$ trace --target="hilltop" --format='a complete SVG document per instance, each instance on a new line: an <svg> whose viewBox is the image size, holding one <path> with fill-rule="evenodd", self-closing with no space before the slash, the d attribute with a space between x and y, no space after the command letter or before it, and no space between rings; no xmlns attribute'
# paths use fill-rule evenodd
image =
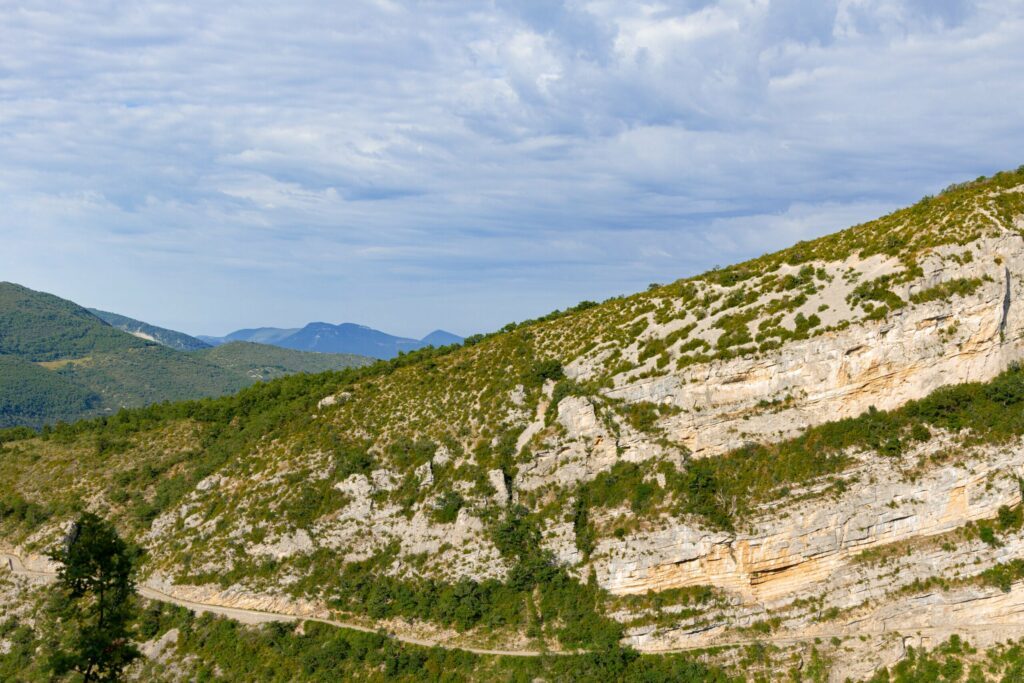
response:
<svg viewBox="0 0 1024 683"><path fill-rule="evenodd" d="M60 524L81 500L114 516L122 530L147 548L147 582L181 598L307 616L320 616L463 644L507 650L704 650L702 662L781 678L808 661L858 680L906 655L907 648L962 635L984 649L1024 634L1014 615L1024 606L1024 531L1019 473L1024 471L1024 372L1024 167L956 186L884 217L744 263L600 303L588 302L449 347L420 350L363 368L282 378L222 398L153 407L59 429L38 438L11 435L0 459L0 497L7 502L0 537L24 554L40 550L60 536ZM758 657L741 653L762 640Z"/></svg>

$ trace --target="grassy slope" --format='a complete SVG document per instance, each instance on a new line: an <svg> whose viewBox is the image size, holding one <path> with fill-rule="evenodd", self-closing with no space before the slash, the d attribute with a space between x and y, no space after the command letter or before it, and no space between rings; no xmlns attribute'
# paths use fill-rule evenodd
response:
<svg viewBox="0 0 1024 683"><path fill-rule="evenodd" d="M768 300L799 299L799 294L815 283L792 283L776 274L782 267L843 259L858 252L862 257L882 253L901 259L909 274L922 251L943 244L967 243L983 235L1009 230L1024 232L1011 218L1024 213L1024 193L1004 191L1024 184L1024 170L951 191L875 221L751 261L627 297L611 299L599 305L582 304L575 309L517 325L452 354L399 369L386 380L356 383L352 398L332 416L340 430L365 430L380 450L399 437L457 440L464 448L472 449L523 425L506 423L514 406L511 397L517 384L526 388L525 405L537 404L545 360L555 360L563 366L583 358L600 358L589 382L596 391L635 371L637 364L624 358L622 351L650 333L656 323L691 323L708 314L722 319L736 311L751 312ZM710 349L686 350L686 336L676 336L661 352L669 361L660 374L670 373L673 365L761 353L756 346L742 344ZM879 316L877 309L863 312L860 319ZM998 218L995 225L979 208ZM665 342L657 337L649 345Z"/></svg>
<svg viewBox="0 0 1024 683"><path fill-rule="evenodd" d="M94 353L85 362L65 364L58 372L81 386L87 387L101 396L105 408L116 410L122 407L138 407L156 402L182 400L206 396L216 396L235 392L252 383L242 374L181 352L153 344L140 349L132 349L114 353Z"/></svg>

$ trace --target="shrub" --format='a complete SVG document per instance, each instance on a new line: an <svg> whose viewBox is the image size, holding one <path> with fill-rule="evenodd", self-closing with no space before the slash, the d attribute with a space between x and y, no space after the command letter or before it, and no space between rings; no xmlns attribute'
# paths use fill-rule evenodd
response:
<svg viewBox="0 0 1024 683"><path fill-rule="evenodd" d="M559 380L565 377L564 371L560 361L553 359L536 360L531 366L526 378L527 383L531 385L540 385L549 380Z"/></svg>
<svg viewBox="0 0 1024 683"><path fill-rule="evenodd" d="M465 501L461 495L455 491L447 491L436 500L432 510L432 518L436 523L446 524L455 522L461 509L464 505Z"/></svg>

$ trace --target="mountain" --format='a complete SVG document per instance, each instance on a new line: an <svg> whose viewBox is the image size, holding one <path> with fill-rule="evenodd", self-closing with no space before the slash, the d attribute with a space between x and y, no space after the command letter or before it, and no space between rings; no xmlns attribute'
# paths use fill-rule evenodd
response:
<svg viewBox="0 0 1024 683"><path fill-rule="evenodd" d="M212 345L233 341L247 341L278 346L295 350L326 353L356 354L381 359L395 358L399 353L405 353L428 346L443 346L462 343L463 338L443 330L436 330L420 340L395 336L364 326L351 323L333 324L322 322L313 322L299 329L259 328L238 330L223 337L199 337L204 341Z"/></svg>
<svg viewBox="0 0 1024 683"><path fill-rule="evenodd" d="M271 345L297 332L299 328L286 329L267 327L238 330L222 337L202 335L196 337L210 346L215 346L235 341L257 343Z"/></svg>
<svg viewBox="0 0 1024 683"><path fill-rule="evenodd" d="M223 395L235 392L257 381L290 373L335 370L370 363L369 359L347 355L310 354L251 344L229 344L222 350L206 348L188 354L112 327L88 310L66 300L11 283L0 284L0 427L19 426L39 427L44 424L110 414L122 408L144 406L152 403ZM148 327L168 342L187 343L176 333Z"/></svg>
<svg viewBox="0 0 1024 683"><path fill-rule="evenodd" d="M235 341L241 341L274 345L287 338L294 333L298 332L298 328L287 329L264 327L265 328L245 329L236 331L229 334L224 338L224 342Z"/></svg>
<svg viewBox="0 0 1024 683"><path fill-rule="evenodd" d="M257 678L255 652L299 678L329 662L414 678L417 672L459 680L864 680L958 680L1016 676L1024 599L1024 365L1024 167L956 186L873 221L753 260L601 303L586 302L452 347L425 349L342 373L292 375L206 402L161 405L36 436L0 434L0 545L32 555L60 541L77 505L103 512L145 550L145 583L176 599L305 619L313 615L375 631L358 635L321 624L259 630L182 617L174 659L189 677ZM446 647L420 651L380 634ZM18 635L30 650L42 636ZM505 652L563 656L495 657Z"/></svg>
<svg viewBox="0 0 1024 683"><path fill-rule="evenodd" d="M440 329L432 332L422 338L419 342L420 347L432 346L437 348L455 344L461 344L464 340L462 337Z"/></svg>
<svg viewBox="0 0 1024 683"><path fill-rule="evenodd" d="M88 311L111 326L145 340L153 341L169 348L181 351L191 351L208 348L210 344L180 332L156 326L124 316L115 313L89 308Z"/></svg>
<svg viewBox="0 0 1024 683"><path fill-rule="evenodd" d="M397 337L364 326L348 323L336 325L320 322L315 322L307 325L295 333L276 342L279 345L289 348L322 352L350 352L385 359L394 357L400 352L405 352L417 349L420 343L416 340Z"/></svg>

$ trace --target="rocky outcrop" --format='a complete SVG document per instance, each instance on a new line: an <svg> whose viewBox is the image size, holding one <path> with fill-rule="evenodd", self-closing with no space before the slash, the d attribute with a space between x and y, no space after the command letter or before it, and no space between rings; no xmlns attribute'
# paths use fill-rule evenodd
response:
<svg viewBox="0 0 1024 683"><path fill-rule="evenodd" d="M746 640L721 624L695 629L644 629L628 638L628 642L639 651L649 653L687 649L709 648L721 643L739 644L767 641L781 647L832 640L842 641L843 646L829 673L829 681L836 682L867 679L881 667L894 665L905 656L907 647L924 648L936 647L954 635L981 649L1024 636L1024 582L1017 582L1006 593L995 589L965 588L947 592L935 591L896 599L880 607L859 614L854 618L821 623L806 621L799 627L768 636L747 636Z"/></svg>
<svg viewBox="0 0 1024 683"><path fill-rule="evenodd" d="M667 528L619 540L607 538L600 543L596 565L600 582L614 593L644 593L691 585L710 585L733 591L750 600L766 603L802 593L825 579L861 551L909 539L935 535L960 527L969 521L994 517L1001 506L1016 506L1022 499L1017 476L1024 473L1024 444L1018 443L1013 448L982 450L961 463L934 468L916 480L907 480L898 463L873 458L848 475L856 482L839 498L820 497L781 509L766 511L754 522L757 532L740 534L710 533L693 526L670 524ZM904 456L912 463L926 450L934 453L935 443Z"/></svg>
<svg viewBox="0 0 1024 683"><path fill-rule="evenodd" d="M987 278L973 295L909 306L891 313L886 319L854 325L847 329L788 344L779 351L754 358L743 358L694 366L681 372L628 384L607 392L610 397L630 402L647 401L676 405L682 412L662 422L667 438L685 444L698 458L738 447L748 440L774 440L794 435L811 425L864 413L871 406L886 410L927 395L942 385L988 380L1024 356L1024 307L1015 304L1024 294L1024 240L1014 234L998 239L980 240L972 262L956 265L942 258L955 250L944 248L920 262L924 275L901 289L904 300L925 288L956 278ZM826 291L812 302L836 298Z"/></svg>

